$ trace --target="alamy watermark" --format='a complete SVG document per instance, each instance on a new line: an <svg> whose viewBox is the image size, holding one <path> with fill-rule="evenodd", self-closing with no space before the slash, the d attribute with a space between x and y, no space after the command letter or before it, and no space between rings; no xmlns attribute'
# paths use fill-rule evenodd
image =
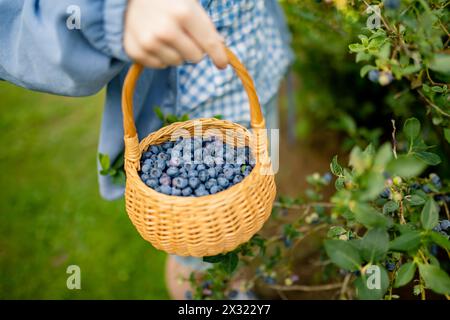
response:
<svg viewBox="0 0 450 320"><path fill-rule="evenodd" d="M66 25L69 30L80 30L81 28L81 8L77 5L71 5L67 7L66 12L69 16L66 20Z"/></svg>
<svg viewBox="0 0 450 320"><path fill-rule="evenodd" d="M66 270L66 273L71 275L67 278L66 283L66 285L69 290L80 290L81 288L81 270L79 266L77 265L69 265Z"/></svg>

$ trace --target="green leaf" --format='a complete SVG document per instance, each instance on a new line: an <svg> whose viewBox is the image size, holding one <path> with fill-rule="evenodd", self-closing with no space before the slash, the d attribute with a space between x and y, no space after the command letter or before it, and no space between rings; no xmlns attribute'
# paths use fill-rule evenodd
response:
<svg viewBox="0 0 450 320"><path fill-rule="evenodd" d="M419 264L419 272L425 283L426 287L430 289L439 294L443 294L445 295L450 294L450 278L447 273L437 266L431 265Z"/></svg>
<svg viewBox="0 0 450 320"><path fill-rule="evenodd" d="M100 165L102 169L102 172L108 172L108 171L110 168L110 159L108 154L105 154L99 153L99 159Z"/></svg>
<svg viewBox="0 0 450 320"><path fill-rule="evenodd" d="M384 259L389 248L389 236L385 229L376 228L368 231L364 237L360 241L360 251L362 256L365 261L373 263Z"/></svg>
<svg viewBox="0 0 450 320"><path fill-rule="evenodd" d="M399 204L395 201L391 201L393 200L386 202L383 207L383 212L385 213L389 213L394 212L399 208Z"/></svg>
<svg viewBox="0 0 450 320"><path fill-rule="evenodd" d="M226 273L231 274L236 268L238 264L239 260L238 255L234 252L230 252L225 255L223 260L221 262L221 267Z"/></svg>
<svg viewBox="0 0 450 320"><path fill-rule="evenodd" d="M384 267L377 265L368 268L365 274L361 274L358 278L356 278L353 284L355 286L358 299L363 300L379 300L383 298L389 286L389 276L387 272Z"/></svg>
<svg viewBox="0 0 450 320"><path fill-rule="evenodd" d="M435 54L433 60L430 65L430 69L434 71L446 74L450 73L450 55L442 53L443 54Z"/></svg>
<svg viewBox="0 0 450 320"><path fill-rule="evenodd" d="M393 154L391 144L389 143L384 143L379 149L375 157L373 166L374 166L375 171L376 170L382 171L392 158Z"/></svg>
<svg viewBox="0 0 450 320"><path fill-rule="evenodd" d="M375 209L369 205L365 203L357 203L353 211L356 220L360 223L369 228L379 227L386 228L392 225L392 220L388 217L385 216Z"/></svg>
<svg viewBox="0 0 450 320"><path fill-rule="evenodd" d="M331 164L330 165L330 169L333 174L337 176L341 175L343 170L341 166L339 164L337 159L337 155L335 155L332 160Z"/></svg>
<svg viewBox="0 0 450 320"><path fill-rule="evenodd" d="M219 120L221 120L223 119L223 115L219 114L215 115L212 117Z"/></svg>
<svg viewBox="0 0 450 320"><path fill-rule="evenodd" d="M416 270L416 264L412 262L409 262L404 264L400 267L396 273L394 287L397 288L405 285L409 283L413 280Z"/></svg>
<svg viewBox="0 0 450 320"><path fill-rule="evenodd" d="M382 173L377 171L371 171L361 177L361 184L362 190L359 200L365 201L372 200L376 199L381 192L382 192L385 187L385 179Z"/></svg>
<svg viewBox="0 0 450 320"><path fill-rule="evenodd" d="M450 130L449 128L445 128L444 130L444 134L445 138L449 144L450 142Z"/></svg>
<svg viewBox="0 0 450 320"><path fill-rule="evenodd" d="M420 246L421 242L421 236L420 232L416 231L408 231L392 240L389 245L390 250L399 251L414 251Z"/></svg>
<svg viewBox="0 0 450 320"><path fill-rule="evenodd" d="M415 194L407 197L406 198L406 199L411 206L419 206L424 204L425 202L425 200L421 197L418 195Z"/></svg>
<svg viewBox="0 0 450 320"><path fill-rule="evenodd" d="M165 117L160 107L156 106L154 109L154 111L159 119L163 122L165 122Z"/></svg>
<svg viewBox="0 0 450 320"><path fill-rule="evenodd" d="M421 220L422 226L426 229L430 230L438 224L439 216L439 207L432 197L429 197L424 206L421 213Z"/></svg>
<svg viewBox="0 0 450 320"><path fill-rule="evenodd" d="M419 152L414 152L414 156L418 159L419 159L429 165L436 165L442 162L440 158L437 154L429 152L421 151L417 151Z"/></svg>
<svg viewBox="0 0 450 320"><path fill-rule="evenodd" d="M408 178L418 176L426 168L426 164L423 161L419 160L412 156L405 155L401 155L396 159L392 159L389 163L386 169L391 175L397 175L404 178Z"/></svg>
<svg viewBox="0 0 450 320"><path fill-rule="evenodd" d="M447 250L450 250L450 241L448 238L437 232L432 231L430 234L430 237L432 241L441 247Z"/></svg>
<svg viewBox="0 0 450 320"><path fill-rule="evenodd" d="M361 78L363 78L368 72L373 70L377 70L378 69L374 66L370 65L366 65L361 68L360 73Z"/></svg>
<svg viewBox="0 0 450 320"><path fill-rule="evenodd" d="M405 135L410 141L413 140L418 137L420 133L421 125L419 120L415 118L410 118L405 121L403 128L403 131Z"/></svg>
<svg viewBox="0 0 450 320"><path fill-rule="evenodd" d="M220 255L211 256L207 256L203 257L203 261L205 262L212 263L218 263L222 262L225 258L225 255L223 254L218 254Z"/></svg>
<svg viewBox="0 0 450 320"><path fill-rule="evenodd" d="M360 52L365 50L365 47L361 44L357 43L353 43L348 46L350 51L353 52Z"/></svg>
<svg viewBox="0 0 450 320"><path fill-rule="evenodd" d="M359 269L362 262L361 258L356 248L347 241L337 240L325 240L325 249L327 254L330 258L332 262L343 269L351 271L355 271Z"/></svg>

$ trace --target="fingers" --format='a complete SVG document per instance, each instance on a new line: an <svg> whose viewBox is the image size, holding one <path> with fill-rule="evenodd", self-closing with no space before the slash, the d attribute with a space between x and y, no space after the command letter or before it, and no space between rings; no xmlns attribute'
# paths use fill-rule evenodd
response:
<svg viewBox="0 0 450 320"><path fill-rule="evenodd" d="M183 25L188 33L193 38L197 45L207 53L217 67L222 69L226 67L228 63L228 59L226 53L223 39L217 31L214 25L206 13L198 3L194 3L192 5L193 15L197 18L193 19L186 17Z"/></svg>

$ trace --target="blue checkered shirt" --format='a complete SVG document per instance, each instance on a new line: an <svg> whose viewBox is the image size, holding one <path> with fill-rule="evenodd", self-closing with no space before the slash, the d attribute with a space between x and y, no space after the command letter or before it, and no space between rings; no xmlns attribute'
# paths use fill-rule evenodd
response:
<svg viewBox="0 0 450 320"><path fill-rule="evenodd" d="M201 0L202 4L218 30L225 39L227 45L239 58L246 67L254 80L260 102L263 106L277 93L279 85L292 59L292 54L289 47L289 35L286 29L282 13L275 0ZM199 64L185 64L177 69L178 86L177 103L177 113L183 114L188 113L191 118L210 117L220 114L226 119L242 123L248 123L250 117L247 97L241 83L230 66L223 70L217 69L209 58L205 57Z"/></svg>

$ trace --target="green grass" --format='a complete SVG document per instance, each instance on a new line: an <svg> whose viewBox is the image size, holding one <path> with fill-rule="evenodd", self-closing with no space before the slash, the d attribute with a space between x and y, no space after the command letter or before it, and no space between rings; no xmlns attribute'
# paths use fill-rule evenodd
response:
<svg viewBox="0 0 450 320"><path fill-rule="evenodd" d="M123 200L108 202L101 199L98 192L96 170L96 149L102 110L103 94L88 98L66 98L31 92L0 81L0 171L0 299L168 299L163 277L165 255L153 248L139 236L126 215ZM66 267L74 263L81 268L81 290L68 290L66 286Z"/></svg>

